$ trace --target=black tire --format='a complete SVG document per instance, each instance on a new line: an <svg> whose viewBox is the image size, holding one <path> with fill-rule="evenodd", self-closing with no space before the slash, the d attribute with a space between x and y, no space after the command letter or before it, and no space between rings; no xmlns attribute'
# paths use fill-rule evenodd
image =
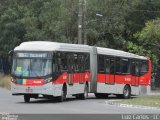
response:
<svg viewBox="0 0 160 120"><path fill-rule="evenodd" d="M108 98L108 94L102 93L95 93L96 98L101 99Z"/></svg>
<svg viewBox="0 0 160 120"><path fill-rule="evenodd" d="M80 99L80 94L77 94L75 95L76 99Z"/></svg>
<svg viewBox="0 0 160 120"><path fill-rule="evenodd" d="M84 93L82 94L77 95L76 97L77 99L81 99L84 100L88 98L88 89L89 91L88 86L86 83L84 90Z"/></svg>
<svg viewBox="0 0 160 120"><path fill-rule="evenodd" d="M61 92L61 96L58 97L58 101L61 102L65 101L66 99L67 91L66 87L63 87Z"/></svg>
<svg viewBox="0 0 160 120"><path fill-rule="evenodd" d="M29 103L30 101L30 97L31 99L30 95L24 95L24 101L25 103Z"/></svg>
<svg viewBox="0 0 160 120"><path fill-rule="evenodd" d="M129 86L127 85L126 85L123 90L123 95L121 96L125 99L129 99L131 96L131 90Z"/></svg>

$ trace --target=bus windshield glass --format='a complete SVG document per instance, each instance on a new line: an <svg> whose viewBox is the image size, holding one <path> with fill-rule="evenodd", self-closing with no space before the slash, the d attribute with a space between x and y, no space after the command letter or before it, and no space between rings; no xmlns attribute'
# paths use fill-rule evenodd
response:
<svg viewBox="0 0 160 120"><path fill-rule="evenodd" d="M51 66L52 66L51 59L44 58L42 59L43 58L27 57L28 58L22 57L24 58L19 57L15 57L13 60L12 69L12 74L16 76L23 77L44 77L48 75L51 75L52 71Z"/></svg>

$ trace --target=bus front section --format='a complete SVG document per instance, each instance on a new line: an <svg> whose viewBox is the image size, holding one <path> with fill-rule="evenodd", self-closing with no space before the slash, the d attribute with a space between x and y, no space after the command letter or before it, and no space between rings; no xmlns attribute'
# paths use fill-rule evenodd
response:
<svg viewBox="0 0 160 120"><path fill-rule="evenodd" d="M24 98L25 102L29 102L30 100L30 98L37 98L40 96L47 96L52 95L54 94L52 80L53 82L52 75L53 76L52 72L53 74L52 66L53 68L53 53L51 52L25 52L15 51L13 55L12 71L11 74L12 74L11 81L11 87L12 95L24 95Z"/></svg>

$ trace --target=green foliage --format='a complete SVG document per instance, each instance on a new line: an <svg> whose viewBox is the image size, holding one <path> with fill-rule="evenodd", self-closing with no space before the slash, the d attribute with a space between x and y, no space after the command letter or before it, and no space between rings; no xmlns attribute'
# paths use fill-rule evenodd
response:
<svg viewBox="0 0 160 120"><path fill-rule="evenodd" d="M113 48L123 49L122 46L124 45L125 41L123 37L123 34L125 30L125 22L124 17L126 8L125 7L127 4L127 2L123 2L122 0L100 0L102 1L96 0L88 0L87 9L87 17L86 22L87 20L87 27L86 25L87 31L87 36L89 44L93 45L97 45L102 46ZM100 14L104 16L98 16L95 14Z"/></svg>
<svg viewBox="0 0 160 120"><path fill-rule="evenodd" d="M4 13L2 15L1 13L0 24L0 32L1 30L0 35L0 55L4 55L6 56L10 50L14 48L14 47L22 42L23 42L25 32L25 28L24 25L19 19L21 16L21 14L18 7L14 8L10 7L11 8L6 9Z"/></svg>
<svg viewBox="0 0 160 120"><path fill-rule="evenodd" d="M127 16L125 16L126 23L126 27L128 28L127 34L131 36L131 37L135 37L132 35L138 31L141 31L142 28L145 27L145 23L150 20L155 19L160 16L160 1L158 0L135 0L129 4L130 8L129 10L128 8L128 12Z"/></svg>
<svg viewBox="0 0 160 120"><path fill-rule="evenodd" d="M146 51L143 47L144 46L139 46L131 42L126 43L128 44L127 47L129 50L129 52L141 55L143 55L147 52Z"/></svg>
<svg viewBox="0 0 160 120"><path fill-rule="evenodd" d="M160 1L156 0L92 0L86 0L86 11L85 18L82 25L86 27L85 31L87 36L87 40L89 45L94 45L129 51L136 54L148 56L152 57L153 61L157 64L158 59L159 41L160 35L159 28L159 19L152 21L154 19L160 17ZM37 41L41 40L46 41L54 41L72 43L77 43L78 22L78 6L79 0L6 0L0 2L0 56L5 55L16 46L25 41ZM95 14L102 14L101 18ZM83 33L84 36L84 30Z"/></svg>
<svg viewBox="0 0 160 120"><path fill-rule="evenodd" d="M158 18L158 19L147 22L145 27L143 28L141 32L137 32L134 36L138 39L140 45L141 44L143 47L144 48L149 51L150 58L151 56L152 58L154 63L157 63L159 59L160 49L159 50L160 44L160 18Z"/></svg>
<svg viewBox="0 0 160 120"><path fill-rule="evenodd" d="M139 33L135 34L135 37L138 37L140 42L144 44L143 45L150 47L152 46L155 47L159 47L160 45L160 18L158 18L158 19L147 22L145 27L143 28L141 32L137 32ZM149 45L151 46L148 46Z"/></svg>

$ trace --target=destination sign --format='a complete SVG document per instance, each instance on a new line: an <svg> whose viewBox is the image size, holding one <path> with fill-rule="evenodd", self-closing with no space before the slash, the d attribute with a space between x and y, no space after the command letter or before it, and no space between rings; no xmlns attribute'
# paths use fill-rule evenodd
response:
<svg viewBox="0 0 160 120"><path fill-rule="evenodd" d="M33 58L37 58L35 57L42 58L46 58L51 57L51 54L49 53L31 53L25 52L27 53L22 52L20 53L16 53L16 57L21 57L28 58L26 57Z"/></svg>

